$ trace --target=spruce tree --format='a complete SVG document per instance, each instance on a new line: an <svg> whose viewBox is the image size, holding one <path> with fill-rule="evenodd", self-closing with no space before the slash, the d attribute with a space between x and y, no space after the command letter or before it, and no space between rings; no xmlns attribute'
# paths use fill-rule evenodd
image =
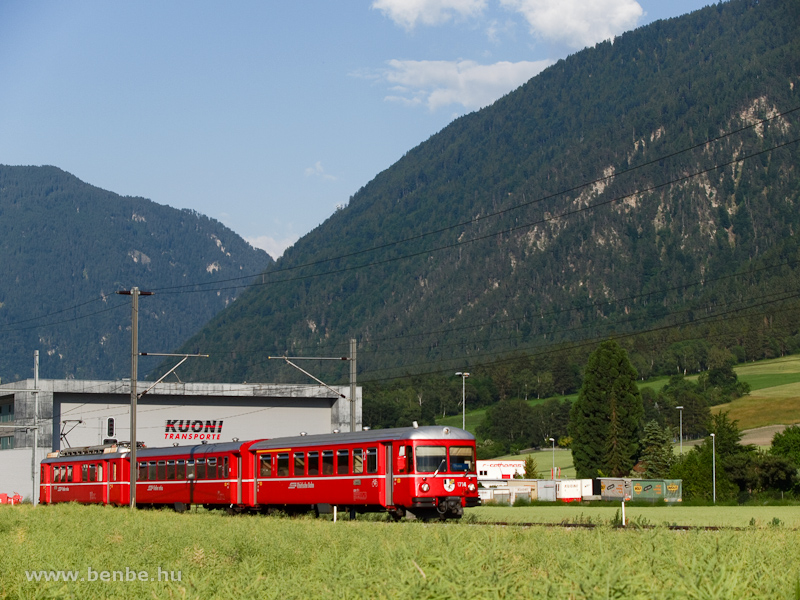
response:
<svg viewBox="0 0 800 600"><path fill-rule="evenodd" d="M641 397L636 383L637 373L631 364L625 351L614 341L608 341L601 344L589 357L582 386L570 414L570 434L572 438L573 460L578 478L593 478L600 474L622 476L629 472L637 455L639 434L644 411Z"/></svg>
<svg viewBox="0 0 800 600"><path fill-rule="evenodd" d="M642 451L641 460L645 465L646 469L645 476L649 478L668 478L674 459L671 436L668 428L663 428L654 420L647 423L644 428L644 435L642 441Z"/></svg>

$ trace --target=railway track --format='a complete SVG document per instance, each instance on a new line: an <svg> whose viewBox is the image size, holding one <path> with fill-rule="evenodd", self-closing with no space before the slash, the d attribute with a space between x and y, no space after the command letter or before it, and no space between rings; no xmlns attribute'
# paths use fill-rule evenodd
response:
<svg viewBox="0 0 800 600"><path fill-rule="evenodd" d="M489 525L509 527L522 527L526 528L539 527L545 527L571 529L592 529L606 526L606 524L589 523L547 522L512 522L490 521L476 521L464 524L473 525ZM691 531L695 530L716 531L742 531L748 528L729 526L708 526L686 525L661 525L629 523L627 526L617 525L613 527L623 529L652 529L663 528L676 531Z"/></svg>

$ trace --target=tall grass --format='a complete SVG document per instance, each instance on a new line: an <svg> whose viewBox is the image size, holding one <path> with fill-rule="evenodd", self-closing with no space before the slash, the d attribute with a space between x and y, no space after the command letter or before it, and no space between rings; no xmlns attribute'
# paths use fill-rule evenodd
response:
<svg viewBox="0 0 800 600"><path fill-rule="evenodd" d="M253 517L230 517L214 513L176 513L64 505L52 507L1 507L0 514L0 597L7 598L242 598L664 598L794 598L800 570L800 549L795 532L784 526L752 527L740 532L674 532L664 529L629 531L605 527L589 530L479 526L465 523L429 524L414 522L346 521ZM25 570L76 570L83 576L89 567L98 570L181 571L181 582L27 582Z"/></svg>

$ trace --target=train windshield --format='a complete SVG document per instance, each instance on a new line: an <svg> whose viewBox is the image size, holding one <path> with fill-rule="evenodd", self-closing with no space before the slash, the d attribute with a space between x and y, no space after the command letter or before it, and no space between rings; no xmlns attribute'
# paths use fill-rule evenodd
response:
<svg viewBox="0 0 800 600"><path fill-rule="evenodd" d="M472 447L466 446L452 446L450 449L450 472L470 472L475 470L475 466L474 451Z"/></svg>
<svg viewBox="0 0 800 600"><path fill-rule="evenodd" d="M431 473L437 471L442 471L446 469L446 448L443 446L417 446L416 451L416 471L419 473Z"/></svg>

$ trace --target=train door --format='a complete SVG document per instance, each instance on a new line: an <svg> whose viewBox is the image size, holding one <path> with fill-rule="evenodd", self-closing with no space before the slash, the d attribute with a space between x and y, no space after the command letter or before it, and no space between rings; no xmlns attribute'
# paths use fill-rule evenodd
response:
<svg viewBox="0 0 800 600"><path fill-rule="evenodd" d="M110 460L104 460L98 464L98 479L101 483L102 487L102 504L109 504L110 496L110 482L111 478L110 465Z"/></svg>
<svg viewBox="0 0 800 600"><path fill-rule="evenodd" d="M258 451L254 457L253 464L253 504L266 503L265 501L268 497L268 493L263 480L268 479L272 476L272 454L268 452L264 452Z"/></svg>
<svg viewBox="0 0 800 600"><path fill-rule="evenodd" d="M236 503L240 505L242 504L242 456L238 453L236 456L236 473L237 477L236 492ZM229 478L229 473L225 476Z"/></svg>
<svg viewBox="0 0 800 600"><path fill-rule="evenodd" d="M40 493L39 502L47 504L51 503L51 492L52 486L50 485L51 481L50 473L51 471L50 466L41 464L40 467Z"/></svg>
<svg viewBox="0 0 800 600"><path fill-rule="evenodd" d="M389 506L393 505L394 501L393 486L394 488L393 456L393 448L391 442L384 445L385 475L385 500L384 505Z"/></svg>

